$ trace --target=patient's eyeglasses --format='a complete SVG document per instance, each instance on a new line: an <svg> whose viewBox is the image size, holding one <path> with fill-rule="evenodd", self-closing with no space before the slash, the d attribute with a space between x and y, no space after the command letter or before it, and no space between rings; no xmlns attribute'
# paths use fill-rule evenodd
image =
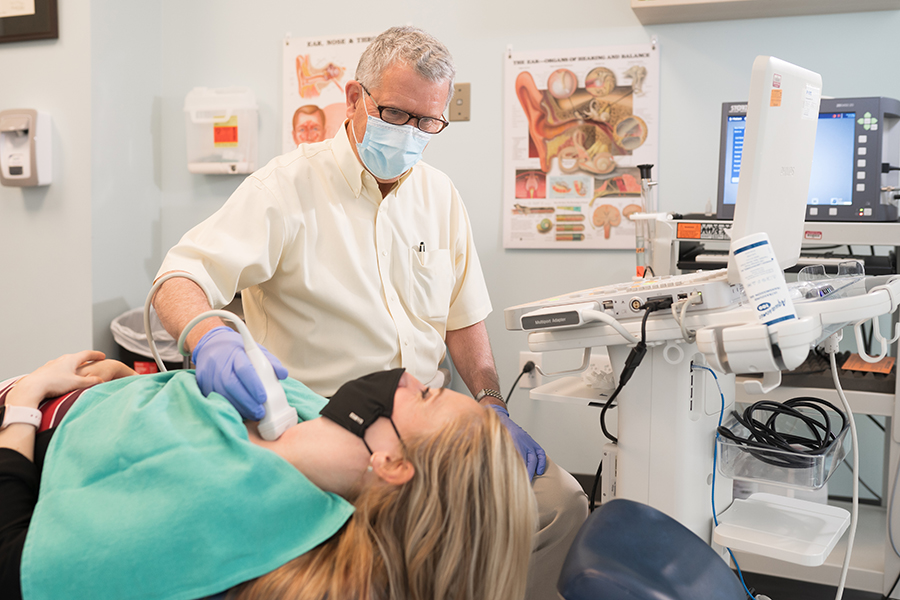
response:
<svg viewBox="0 0 900 600"><path fill-rule="evenodd" d="M379 117L384 121L390 124L401 126L407 124L414 119L416 120L415 126L422 131L431 134L436 134L441 132L449 123L441 118L415 115L393 107L381 106L376 102L366 87L360 84L362 88L371 99L376 108L379 112Z"/></svg>

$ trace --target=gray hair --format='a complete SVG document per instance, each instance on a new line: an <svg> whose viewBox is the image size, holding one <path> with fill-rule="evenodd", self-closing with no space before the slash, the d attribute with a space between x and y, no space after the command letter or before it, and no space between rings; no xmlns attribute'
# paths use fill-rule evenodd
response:
<svg viewBox="0 0 900 600"><path fill-rule="evenodd" d="M405 64L413 68L418 75L431 82L448 81L447 108L449 104L455 73L452 57L446 47L438 40L423 30L409 26L391 28L378 35L363 52L357 67L355 79L368 89L378 88L385 70L397 63Z"/></svg>

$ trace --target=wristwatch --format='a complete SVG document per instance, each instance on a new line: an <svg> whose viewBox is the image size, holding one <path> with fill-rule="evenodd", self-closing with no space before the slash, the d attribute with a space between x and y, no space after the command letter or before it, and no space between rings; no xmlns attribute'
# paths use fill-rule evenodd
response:
<svg viewBox="0 0 900 600"><path fill-rule="evenodd" d="M483 388L475 397L475 401L480 401L483 397L489 396L497 399L504 403L504 399L502 395L499 391L488 388Z"/></svg>
<svg viewBox="0 0 900 600"><path fill-rule="evenodd" d="M22 406L2 405L0 408L0 429L4 429L12 424L19 423L23 423L32 425L37 428L41 425L42 414L39 410Z"/></svg>

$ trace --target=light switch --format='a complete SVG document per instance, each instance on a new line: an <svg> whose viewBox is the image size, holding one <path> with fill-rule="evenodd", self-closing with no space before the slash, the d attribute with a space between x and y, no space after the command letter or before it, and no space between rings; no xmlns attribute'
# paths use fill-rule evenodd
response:
<svg viewBox="0 0 900 600"><path fill-rule="evenodd" d="M449 121L466 121L470 120L470 83L455 83L454 86L449 108Z"/></svg>

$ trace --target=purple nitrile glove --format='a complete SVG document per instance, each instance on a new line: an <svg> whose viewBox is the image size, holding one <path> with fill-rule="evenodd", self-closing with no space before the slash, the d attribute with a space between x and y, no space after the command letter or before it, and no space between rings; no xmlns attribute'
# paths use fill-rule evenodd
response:
<svg viewBox="0 0 900 600"><path fill-rule="evenodd" d="M196 367L196 376L198 385L202 393L207 396L214 391L225 397L238 411L244 419L258 420L265 416L264 404L267 397L262 383L245 351L243 339L239 333L226 326L220 326L206 333L193 350L192 359ZM288 373L279 360L260 345L260 349L273 366L276 376L279 380L287 377Z"/></svg>
<svg viewBox="0 0 900 600"><path fill-rule="evenodd" d="M530 480L536 475L541 475L545 472L546 466L546 457L545 452L537 442L523 429L511 420L507 409L501 406L494 404L487 405L496 412L512 437L516 447L524 459Z"/></svg>

